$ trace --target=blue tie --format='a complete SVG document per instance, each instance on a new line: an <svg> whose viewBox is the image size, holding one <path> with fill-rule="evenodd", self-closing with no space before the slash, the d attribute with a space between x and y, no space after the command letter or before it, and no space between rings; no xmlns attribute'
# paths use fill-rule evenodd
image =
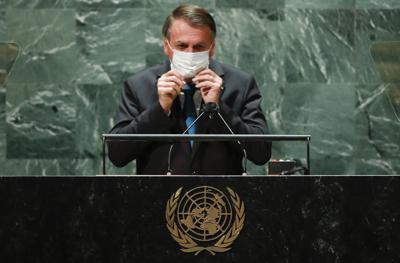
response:
<svg viewBox="0 0 400 263"><path fill-rule="evenodd" d="M194 104L193 96L196 90L195 86L191 85L185 85L183 91L185 95L184 104L183 111L184 109L186 127L188 127L193 123L196 118L197 114L196 113L195 102ZM193 125L188 131L189 134L195 134L196 132L196 125ZM190 145L193 146L193 141L190 141Z"/></svg>

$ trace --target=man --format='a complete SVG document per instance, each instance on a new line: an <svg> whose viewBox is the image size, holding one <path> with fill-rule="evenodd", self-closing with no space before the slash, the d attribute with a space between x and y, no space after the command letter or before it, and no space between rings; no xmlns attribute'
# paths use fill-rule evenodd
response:
<svg viewBox="0 0 400 263"><path fill-rule="evenodd" d="M169 60L131 76L125 83L121 101L111 133L118 134L180 134L184 132L202 134L230 134L229 129L217 114L208 114L203 116L192 126L193 121L202 112L204 105L210 105L219 112L235 134L264 134L268 131L266 121L260 106L261 97L254 78L243 72L212 60L216 47L216 27L213 18L205 9L190 5L180 5L168 16L163 27L163 43L164 51ZM114 165L121 167L136 159L138 174L166 174L168 170L173 174L242 174L242 160L245 149L248 159L259 165L265 164L270 159L271 144L264 142L241 143L235 142L181 142L172 144L168 142L119 142L109 142L109 157Z"/></svg>

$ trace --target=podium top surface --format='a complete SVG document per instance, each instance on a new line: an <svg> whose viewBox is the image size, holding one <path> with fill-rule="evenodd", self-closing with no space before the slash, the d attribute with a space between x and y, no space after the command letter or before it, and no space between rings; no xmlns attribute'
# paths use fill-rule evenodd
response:
<svg viewBox="0 0 400 263"><path fill-rule="evenodd" d="M187 141L191 140L206 141L210 140L213 141L230 141L234 140L253 141L258 141L262 140L267 141L311 141L311 135L299 135L277 134L103 134L102 137L106 140L143 140L162 141L166 140L179 141Z"/></svg>

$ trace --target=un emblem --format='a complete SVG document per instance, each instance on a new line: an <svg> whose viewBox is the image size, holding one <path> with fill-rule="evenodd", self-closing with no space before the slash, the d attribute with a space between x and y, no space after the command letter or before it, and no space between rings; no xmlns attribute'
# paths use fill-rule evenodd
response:
<svg viewBox="0 0 400 263"><path fill-rule="evenodd" d="M244 205L237 194L231 189L227 187L228 197L220 190L210 186L201 186L192 189L186 192L182 196L182 187L175 192L168 201L166 207L166 217L167 227L173 239L180 245L183 252L194 253L197 255L204 250L214 255L218 252L225 252L231 249L231 245L238 236L243 227L245 218Z"/></svg>

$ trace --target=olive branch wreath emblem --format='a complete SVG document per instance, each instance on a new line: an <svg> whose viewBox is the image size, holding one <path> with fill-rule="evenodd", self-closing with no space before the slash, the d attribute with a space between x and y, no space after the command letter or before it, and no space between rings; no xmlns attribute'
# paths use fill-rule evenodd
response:
<svg viewBox="0 0 400 263"><path fill-rule="evenodd" d="M165 215L168 229L173 239L182 247L181 251L189 253L193 253L196 255L203 251L207 251L213 255L220 252L225 252L231 249L231 246L235 240L238 236L244 225L245 218L244 207L244 203L240 199L237 193L228 187L227 188L235 210L235 219L233 223L231 228L227 232L227 233L220 237L217 242L210 246L201 246L193 240L190 236L186 235L183 231L179 229L175 221L175 212L177 208L183 186L175 192L167 202L166 207L166 211Z"/></svg>

